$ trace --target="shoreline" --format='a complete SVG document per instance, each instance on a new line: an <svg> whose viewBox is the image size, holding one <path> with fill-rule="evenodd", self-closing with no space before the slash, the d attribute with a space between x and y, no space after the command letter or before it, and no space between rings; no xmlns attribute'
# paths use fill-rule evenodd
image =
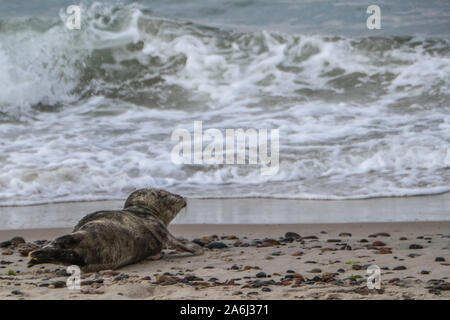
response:
<svg viewBox="0 0 450 320"><path fill-rule="evenodd" d="M252 299L450 299L450 254L450 222L399 222L395 223L298 224L223 224L176 224L168 227L175 236L191 240L198 239L206 244L222 242L228 247L221 249L205 249L204 254L198 256L166 250L162 259L155 261L146 260L111 271L82 274L82 285L79 291L68 290L64 284L67 279L64 266L42 265L26 268L27 257L22 255L14 248L1 248L0 281L0 299ZM10 230L0 232L0 242L20 235L28 242L39 240L51 240L72 230L68 228L54 229ZM367 289L367 274L366 269L370 264L381 267L381 290ZM289 239L285 237L285 232L296 232L300 238ZM8 275L9 270L14 270L15 276Z"/></svg>
<svg viewBox="0 0 450 320"><path fill-rule="evenodd" d="M173 223L178 224L256 224L344 223L393 222L424 221L450 221L450 215L448 211L450 207L450 192L440 195L391 198L377 198L358 200L303 200L260 198L193 199L187 198L188 206L181 211ZM124 200L70 202L17 207L0 207L0 230L17 229L63 228L75 225L80 218L89 213L102 210L117 210L122 208Z"/></svg>

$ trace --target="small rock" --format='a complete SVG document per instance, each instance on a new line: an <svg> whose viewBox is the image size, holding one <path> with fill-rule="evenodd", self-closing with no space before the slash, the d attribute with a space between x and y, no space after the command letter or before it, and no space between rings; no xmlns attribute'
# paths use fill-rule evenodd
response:
<svg viewBox="0 0 450 320"><path fill-rule="evenodd" d="M425 275L430 274L430 271L424 270L423 269L420 273L420 274L424 274Z"/></svg>
<svg viewBox="0 0 450 320"><path fill-rule="evenodd" d="M25 241L23 237L17 236L15 237L14 237L10 240L12 244L16 246L20 244L25 243Z"/></svg>
<svg viewBox="0 0 450 320"><path fill-rule="evenodd" d="M395 267L391 270L397 271L401 270L405 270L408 269L404 266L399 266Z"/></svg>
<svg viewBox="0 0 450 320"><path fill-rule="evenodd" d="M286 273L295 273L295 271L293 270L287 270Z"/></svg>
<svg viewBox="0 0 450 320"><path fill-rule="evenodd" d="M39 287L48 287L51 285L48 283L42 283L37 286Z"/></svg>
<svg viewBox="0 0 450 320"><path fill-rule="evenodd" d="M379 254L392 254L392 250L389 248L381 248L376 252Z"/></svg>
<svg viewBox="0 0 450 320"><path fill-rule="evenodd" d="M436 257L435 260L437 262L444 262L445 260L445 258L443 257Z"/></svg>
<svg viewBox="0 0 450 320"><path fill-rule="evenodd" d="M378 237L390 237L390 234L388 233L381 232L379 233L374 234L367 236L371 238Z"/></svg>
<svg viewBox="0 0 450 320"><path fill-rule="evenodd" d="M313 235L309 235L311 236L307 236L300 238L303 240L318 240L318 237Z"/></svg>
<svg viewBox="0 0 450 320"><path fill-rule="evenodd" d="M19 290L14 290L10 292L13 294L16 295L22 295L23 293Z"/></svg>
<svg viewBox="0 0 450 320"><path fill-rule="evenodd" d="M52 283L53 287L56 288L62 288L66 287L66 282L62 281L56 281Z"/></svg>
<svg viewBox="0 0 450 320"><path fill-rule="evenodd" d="M409 247L409 249L423 249L423 246L416 244L411 244Z"/></svg>
<svg viewBox="0 0 450 320"><path fill-rule="evenodd" d="M234 240L238 239L238 237L234 235L229 235L225 236L223 236L222 235L221 240Z"/></svg>
<svg viewBox="0 0 450 320"><path fill-rule="evenodd" d="M322 270L318 268L315 268L307 272L314 273L321 273L322 271Z"/></svg>
<svg viewBox="0 0 450 320"><path fill-rule="evenodd" d="M358 242L363 243L368 243L368 240L366 239L362 239Z"/></svg>
<svg viewBox="0 0 450 320"><path fill-rule="evenodd" d="M343 240L337 239L328 239L327 242L331 243L335 243L340 242Z"/></svg>
<svg viewBox="0 0 450 320"><path fill-rule="evenodd" d="M40 248L41 247L37 245L32 243L21 243L18 247L18 249L19 253L23 256L28 256L29 253L36 250Z"/></svg>
<svg viewBox="0 0 450 320"><path fill-rule="evenodd" d="M209 249L219 249L228 248L228 247L225 243L221 242L213 242L209 244L206 247Z"/></svg>
<svg viewBox="0 0 450 320"><path fill-rule="evenodd" d="M289 238L298 239L302 237L297 233L293 232L292 232L286 232L285 234L285 238Z"/></svg>
<svg viewBox="0 0 450 320"><path fill-rule="evenodd" d="M259 278L263 278L267 277L267 274L264 272L260 272L256 274L256 277Z"/></svg>
<svg viewBox="0 0 450 320"><path fill-rule="evenodd" d="M263 287L261 290L265 292L271 292L272 290L268 287Z"/></svg>
<svg viewBox="0 0 450 320"><path fill-rule="evenodd" d="M351 237L352 235L352 234L347 232L343 232L339 234L339 237Z"/></svg>
<svg viewBox="0 0 450 320"><path fill-rule="evenodd" d="M303 252L299 251L297 251L293 253L292 256L302 256L303 254Z"/></svg>
<svg viewBox="0 0 450 320"><path fill-rule="evenodd" d="M404 241L409 239L406 237L401 237L399 240Z"/></svg>
<svg viewBox="0 0 450 320"><path fill-rule="evenodd" d="M271 238L267 238L263 240L262 246L264 247L280 245L280 242L277 240Z"/></svg>
<svg viewBox="0 0 450 320"><path fill-rule="evenodd" d="M362 266L358 264L353 264L352 266L352 270L361 270L362 268Z"/></svg>
<svg viewBox="0 0 450 320"><path fill-rule="evenodd" d="M203 242L200 238L196 238L192 240L192 242L203 247L204 245L205 247L205 242Z"/></svg>
<svg viewBox="0 0 450 320"><path fill-rule="evenodd" d="M242 245L242 241L240 240L236 240L233 244L234 247L238 247Z"/></svg>
<svg viewBox="0 0 450 320"><path fill-rule="evenodd" d="M11 241L7 240L7 241L0 242L0 248L4 248L8 247L12 245Z"/></svg>
<svg viewBox="0 0 450 320"><path fill-rule="evenodd" d="M275 256L279 256L283 253L280 251L274 251L276 252L272 252L271 255Z"/></svg>
<svg viewBox="0 0 450 320"><path fill-rule="evenodd" d="M372 243L372 246L385 246L386 244L384 242L380 241L376 241Z"/></svg>

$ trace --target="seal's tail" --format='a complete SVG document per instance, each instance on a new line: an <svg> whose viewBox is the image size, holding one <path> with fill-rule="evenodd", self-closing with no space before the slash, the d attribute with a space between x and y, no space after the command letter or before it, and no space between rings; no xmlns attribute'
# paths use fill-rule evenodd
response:
<svg viewBox="0 0 450 320"><path fill-rule="evenodd" d="M77 265L81 267L85 265L85 263L81 256L73 249L80 241L79 237L74 234L71 234L60 237L48 245L38 250L31 252L29 256L30 260L28 263L28 268L38 264L42 264L46 263L68 265Z"/></svg>
<svg viewBox="0 0 450 320"><path fill-rule="evenodd" d="M48 246L30 253L30 259L28 263L28 267L31 267L35 265L40 264L48 263L52 264L73 265L84 266L85 264L83 260L74 250L68 249L62 249L51 246Z"/></svg>

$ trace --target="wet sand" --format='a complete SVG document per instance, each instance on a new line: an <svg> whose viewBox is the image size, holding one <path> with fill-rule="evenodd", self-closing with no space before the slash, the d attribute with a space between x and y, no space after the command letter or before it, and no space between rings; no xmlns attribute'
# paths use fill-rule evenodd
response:
<svg viewBox="0 0 450 320"><path fill-rule="evenodd" d="M341 223L390 222L425 221L450 221L450 193L440 195L397 198L379 198L359 200L298 200L257 198L243 199L188 199L188 207L182 210L173 222L175 224L270 224ZM16 207L0 207L0 235L2 230L14 229L57 228L71 228L85 215L94 211L119 209L123 207L124 200L118 201L94 201L50 204Z"/></svg>

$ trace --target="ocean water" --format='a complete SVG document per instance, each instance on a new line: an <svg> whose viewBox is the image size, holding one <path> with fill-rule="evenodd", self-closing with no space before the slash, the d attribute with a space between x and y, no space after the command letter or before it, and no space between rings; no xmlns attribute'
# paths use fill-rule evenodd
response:
<svg viewBox="0 0 450 320"><path fill-rule="evenodd" d="M450 192L450 1L311 1L305 0L261 1L82 1L82 23L80 31L65 28L65 9L72 1L41 0L15 1L0 0L0 205L16 205L66 201L121 199L137 188L160 187L191 197L263 197L309 199L359 199L387 196L408 196ZM262 176L259 165L175 165L169 156L175 144L169 139L176 128L192 130L194 121L203 121L204 129L255 128L280 129L280 169L274 176ZM368 30L366 8L373 3L381 7L382 30Z"/></svg>

